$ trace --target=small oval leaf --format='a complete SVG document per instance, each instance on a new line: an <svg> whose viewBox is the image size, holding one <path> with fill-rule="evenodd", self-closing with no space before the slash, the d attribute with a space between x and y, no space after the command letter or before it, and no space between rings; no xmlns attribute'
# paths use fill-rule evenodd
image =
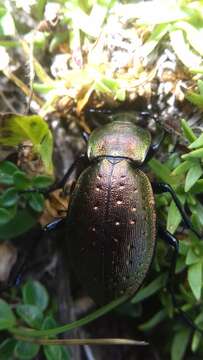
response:
<svg viewBox="0 0 203 360"><path fill-rule="evenodd" d="M0 344L0 359L3 360L13 360L13 352L16 344L16 340L14 339L9 338L5 340Z"/></svg>
<svg viewBox="0 0 203 360"><path fill-rule="evenodd" d="M189 170L186 177L185 184L185 192L188 192L190 189L196 182L201 176L203 172L203 170L199 162L195 163L194 163L192 167Z"/></svg>
<svg viewBox="0 0 203 360"><path fill-rule="evenodd" d="M47 360L62 360L62 351L61 347L60 347L56 345L47 345L43 347L44 353L46 357Z"/></svg>
<svg viewBox="0 0 203 360"><path fill-rule="evenodd" d="M42 212L44 207L44 198L42 194L38 193L33 193L29 195L29 204L32 209L37 212Z"/></svg>
<svg viewBox="0 0 203 360"><path fill-rule="evenodd" d="M197 300L200 300L201 296L202 278L202 265L200 262L191 265L188 270L188 281L191 289L194 295Z"/></svg>
<svg viewBox="0 0 203 360"><path fill-rule="evenodd" d="M15 216L15 213L13 213L13 209L9 210L4 208L0 208L0 225L3 225L8 223L12 218L13 217Z"/></svg>
<svg viewBox="0 0 203 360"><path fill-rule="evenodd" d="M3 173L8 175L12 175L17 171L19 170L17 166L13 163L9 161L4 161L0 163L0 173Z"/></svg>
<svg viewBox="0 0 203 360"><path fill-rule="evenodd" d="M30 186L31 182L25 173L21 171L17 171L14 173L13 180L14 178L14 183L17 189L20 190L24 190L28 188Z"/></svg>
<svg viewBox="0 0 203 360"><path fill-rule="evenodd" d="M34 359L37 354L38 354L40 347L38 344L34 344L30 342L20 341L18 341L15 347L14 353L17 359L25 360L29 360Z"/></svg>
<svg viewBox="0 0 203 360"><path fill-rule="evenodd" d="M37 281L32 281L30 280L24 285L22 289L23 295L23 302L26 304L36 305L37 306L43 311L47 308L49 300L49 297L47 292L44 286Z"/></svg>
<svg viewBox="0 0 203 360"><path fill-rule="evenodd" d="M189 149L195 149L201 147L203 147L203 134L201 134L198 139L197 139L192 143L189 145ZM203 98L203 95L202 96Z"/></svg>
<svg viewBox="0 0 203 360"><path fill-rule="evenodd" d="M25 323L34 328L41 328L41 326L43 318L43 314L40 308L35 305L29 305L27 304L23 305L21 304L16 307L17 314L23 319Z"/></svg>
<svg viewBox="0 0 203 360"><path fill-rule="evenodd" d="M13 312L10 307L4 300L0 299L0 330L10 329L8 328L13 327L14 327L16 323L16 319Z"/></svg>
<svg viewBox="0 0 203 360"><path fill-rule="evenodd" d="M51 177L49 176L39 175L35 177L34 177L32 181L32 184L34 188L36 188L40 189L48 187L52 184L53 184L54 179Z"/></svg>
<svg viewBox="0 0 203 360"><path fill-rule="evenodd" d="M17 192L15 188L10 188L6 190L5 190L2 195L1 200L1 205L4 207L10 207L16 204L18 200L18 196Z"/></svg>
<svg viewBox="0 0 203 360"><path fill-rule="evenodd" d="M174 202L175 201L171 201L171 202L168 213L167 220L167 230L173 234L176 230L180 223L182 219L181 215L177 207Z"/></svg>

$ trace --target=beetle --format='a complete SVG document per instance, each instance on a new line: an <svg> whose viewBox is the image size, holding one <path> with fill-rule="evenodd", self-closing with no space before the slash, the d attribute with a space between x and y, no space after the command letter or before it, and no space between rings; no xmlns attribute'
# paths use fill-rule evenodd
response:
<svg viewBox="0 0 203 360"><path fill-rule="evenodd" d="M131 296L135 294L143 283L151 265L155 249L157 233L173 246L174 254L170 271L170 280L173 275L178 249L178 241L174 236L157 224L154 196L154 193L169 192L172 196L183 217L184 223L199 236L192 226L184 211L180 202L173 190L169 185L161 183L151 183L146 175L141 169L144 163L152 157L162 141L162 136L159 143L152 144L151 135L149 131L136 125L131 121L123 119L121 114L116 120L94 130L89 137L87 148L87 156L90 164L79 177L72 193L66 222L67 232L67 237L66 241L70 262L80 282L85 285L87 291L97 304L103 305L123 295Z"/></svg>
<svg viewBox="0 0 203 360"><path fill-rule="evenodd" d="M105 304L122 295L135 293L142 283L148 271L154 253L156 233L156 219L152 187L147 177L138 167L143 163L149 148L151 140L149 132L136 126L131 122L119 120L108 124L92 132L88 142L87 155L91 165L81 173L72 194L67 219L67 241L72 267L77 268L76 273L78 277L85 285L92 298L99 304Z"/></svg>
<svg viewBox="0 0 203 360"><path fill-rule="evenodd" d="M158 149L162 139L157 143L153 143L149 130L140 127L131 121L123 119L121 114L117 119L94 130L88 139L87 152L74 162L61 181L49 189L46 193L64 186L73 171L84 158L88 160L89 164L81 173L71 194L69 206L66 218L57 220L47 225L42 231L49 231L64 226L66 231L66 244L70 263L78 279L86 288L89 295L100 305L106 304L124 295L126 299L135 294L143 283L151 265L155 248L157 235L163 238L174 249L168 280L168 285L174 304L183 315L186 321L190 322L187 316L181 311L176 302L172 289L172 284L178 251L178 240L157 222L154 198L154 194L164 192L170 193L178 208L187 227L191 229L197 236L201 237L193 227L173 189L168 184L160 183L151 183L142 169L143 165L151 158ZM83 135L87 138L87 134Z"/></svg>

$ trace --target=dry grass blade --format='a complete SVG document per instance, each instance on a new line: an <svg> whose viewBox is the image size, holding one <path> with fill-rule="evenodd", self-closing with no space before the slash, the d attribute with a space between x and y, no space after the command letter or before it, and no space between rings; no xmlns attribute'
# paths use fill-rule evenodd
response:
<svg viewBox="0 0 203 360"><path fill-rule="evenodd" d="M55 340L49 339L41 339L31 338L19 336L15 336L15 338L22 341L31 342L36 344L45 345L126 345L141 346L145 346L149 345L147 342L143 341L135 340L131 339L115 338L103 338L91 339L93 338L85 339L53 339Z"/></svg>

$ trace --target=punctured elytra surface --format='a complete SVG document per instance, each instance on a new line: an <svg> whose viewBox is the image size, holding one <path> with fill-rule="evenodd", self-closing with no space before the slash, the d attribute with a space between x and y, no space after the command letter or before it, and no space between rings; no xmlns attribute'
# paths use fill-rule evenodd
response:
<svg viewBox="0 0 203 360"><path fill-rule="evenodd" d="M67 220L67 239L69 258L78 279L86 289L88 294L94 299L97 304L105 304L124 294L131 295L136 292L142 283L148 271L154 252L156 232L156 223L153 194L150 182L145 174L134 166L130 160L104 158L88 167L80 176L72 195Z"/></svg>

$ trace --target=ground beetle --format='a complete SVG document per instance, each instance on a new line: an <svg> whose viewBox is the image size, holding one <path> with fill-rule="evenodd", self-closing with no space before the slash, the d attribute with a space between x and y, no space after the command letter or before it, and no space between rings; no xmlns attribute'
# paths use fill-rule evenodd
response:
<svg viewBox="0 0 203 360"><path fill-rule="evenodd" d="M62 180L48 190L51 191L64 186L70 176L79 163L88 158L89 165L80 175L71 196L67 217L63 219L58 219L45 227L43 231L53 230L65 224L66 230L66 240L70 262L80 282L86 287L87 291L97 304L105 304L123 295L132 296L143 283L153 258L157 234L173 247L173 256L169 272L168 285L175 306L182 312L176 303L171 284L174 274L178 249L178 241L174 236L157 224L154 200L154 193L169 192L176 204L187 227L193 230L198 237L201 237L194 229L173 189L168 184L158 183L150 183L148 178L141 169L144 163L151 158L159 146L161 141L153 145L150 132L119 116L117 120L113 121L94 130L88 139L87 154L82 156L74 162ZM187 316L183 314L186 321L196 328ZM84 135L87 140L87 134Z"/></svg>

